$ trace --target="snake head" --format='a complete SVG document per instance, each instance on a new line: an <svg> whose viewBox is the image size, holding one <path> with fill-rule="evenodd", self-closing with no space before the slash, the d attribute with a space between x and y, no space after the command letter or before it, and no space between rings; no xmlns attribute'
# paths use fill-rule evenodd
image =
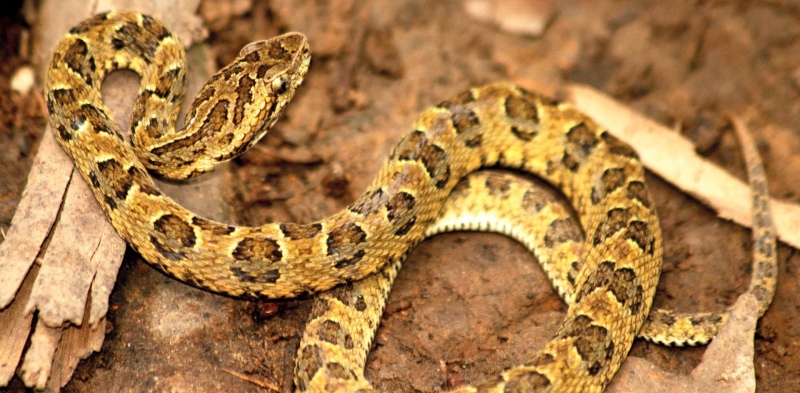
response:
<svg viewBox="0 0 800 393"><path fill-rule="evenodd" d="M278 96L288 92L293 92L301 84L310 64L310 48L306 36L301 33L293 32L277 36L267 40L253 42L242 48L237 59L230 66L240 65L246 69L251 67L255 70L257 77L269 82Z"/></svg>

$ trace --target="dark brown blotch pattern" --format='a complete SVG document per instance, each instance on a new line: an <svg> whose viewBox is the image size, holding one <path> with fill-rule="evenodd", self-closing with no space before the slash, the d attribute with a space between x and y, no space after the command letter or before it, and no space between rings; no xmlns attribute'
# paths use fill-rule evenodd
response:
<svg viewBox="0 0 800 393"><path fill-rule="evenodd" d="M146 194L153 196L157 196L162 195L161 191L157 187L150 176L143 170L135 166L131 166L128 170L128 176L132 179L132 183L139 185L139 191Z"/></svg>
<svg viewBox="0 0 800 393"><path fill-rule="evenodd" d="M156 233L160 234L166 239L178 242L181 247L190 248L194 246L197 239L192 226L178 216L169 213L161 216L153 223L153 227Z"/></svg>
<svg viewBox="0 0 800 393"><path fill-rule="evenodd" d="M549 202L549 201L542 193L530 190L526 191L523 197L522 206L526 211L530 211L532 209L537 212L541 211Z"/></svg>
<svg viewBox="0 0 800 393"><path fill-rule="evenodd" d="M508 177L493 174L486 177L485 186L489 191L491 195L496 196L504 196L510 189L510 185L511 181Z"/></svg>
<svg viewBox="0 0 800 393"><path fill-rule="evenodd" d="M610 293L614 295L618 302L630 310L632 316L640 312L644 300L643 291L643 287L637 281L637 277L635 273L632 269L625 267L619 269L615 269L615 263L606 261L599 264L597 269L589 275L584 285L576 294L575 301L577 302L589 293L599 288L606 288Z"/></svg>
<svg viewBox="0 0 800 393"><path fill-rule="evenodd" d="M416 217L410 217L410 218L401 224L395 229L394 234L397 236L402 236L406 234L412 229L416 222Z"/></svg>
<svg viewBox="0 0 800 393"><path fill-rule="evenodd" d="M597 144L598 140L594 132L582 122L572 126L566 134L567 144L562 160L563 165L571 171L576 172L581 163L585 158Z"/></svg>
<svg viewBox="0 0 800 393"><path fill-rule="evenodd" d="M595 232L593 240L593 244L596 246L603 242L624 228L628 227L628 222L631 218L631 214L629 210L624 208L615 208L608 211L606 219L599 226Z"/></svg>
<svg viewBox="0 0 800 393"><path fill-rule="evenodd" d="M144 15L143 13L141 22L144 30L148 32L155 37L160 41L172 36L171 32L149 15Z"/></svg>
<svg viewBox="0 0 800 393"><path fill-rule="evenodd" d="M574 346L576 350L588 367L588 373L593 376L598 375L606 366L608 360L612 357L614 345L609 338L607 329L601 326L594 325L592 320L587 316L583 315L579 315L572 320L565 321L564 329L564 337L575 337Z"/></svg>
<svg viewBox="0 0 800 393"><path fill-rule="evenodd" d="M301 391L306 391L305 381L310 381L323 365L322 351L317 345L309 345L302 349L297 363L305 368L297 370L297 376L295 380L298 385L297 388Z"/></svg>
<svg viewBox="0 0 800 393"><path fill-rule="evenodd" d="M688 319L692 326L699 327L710 325L718 325L721 323L723 318L721 314L716 313L707 314L695 315L688 318Z"/></svg>
<svg viewBox="0 0 800 393"><path fill-rule="evenodd" d="M409 232L416 222L416 218L413 214L416 201L415 197L409 193L402 191L389 198L386 205L387 213L387 217L392 225L395 227L395 235L400 236L404 235Z"/></svg>
<svg viewBox="0 0 800 393"><path fill-rule="evenodd" d="M415 197L409 193L404 191L400 191L390 198L389 199L386 205L388 221L394 222L407 216L412 213L416 202Z"/></svg>
<svg viewBox="0 0 800 393"><path fill-rule="evenodd" d="M158 77L153 94L163 99L166 99L172 102L175 102L182 98L182 94L176 91L175 87L184 86L185 84L185 74L181 68L177 67L165 72Z"/></svg>
<svg viewBox="0 0 800 393"><path fill-rule="evenodd" d="M115 210L118 206L116 200L112 197L108 195L104 195L103 198L104 204L110 208L110 209Z"/></svg>
<svg viewBox="0 0 800 393"><path fill-rule="evenodd" d="M512 118L530 121L536 124L540 123L540 117L538 111L538 107L533 96L527 95L523 95L519 97L511 96L506 99L505 104L506 113Z"/></svg>
<svg viewBox="0 0 800 393"><path fill-rule="evenodd" d="M258 263L266 262L269 263L275 263L280 261L283 255L280 245L273 239L266 237L262 237L254 235L250 235L239 242L232 255L237 260Z"/></svg>
<svg viewBox="0 0 800 393"><path fill-rule="evenodd" d="M573 144L581 149L585 155L588 155L592 149L597 145L598 139L595 133L584 123L580 122L572 127L570 129L566 134L568 143Z"/></svg>
<svg viewBox="0 0 800 393"><path fill-rule="evenodd" d="M327 255L333 256L337 255L346 254L362 244L366 239L366 233L357 223L349 222L339 227L331 229L326 242L327 246Z"/></svg>
<svg viewBox="0 0 800 393"><path fill-rule="evenodd" d="M280 228L283 234L293 240L297 240L306 239L312 238L321 232L322 226L320 223L308 224L281 223Z"/></svg>
<svg viewBox="0 0 800 393"><path fill-rule="evenodd" d="M544 238L545 244L548 248L552 248L557 245L568 241L579 242L582 240L582 234L578 228L580 227L575 223L571 217L566 217L568 218L553 220L548 227Z"/></svg>
<svg viewBox="0 0 800 393"><path fill-rule="evenodd" d="M669 326L673 325L677 321L676 317L668 313L660 311L661 310L656 310L650 314L649 318L654 322L663 324Z"/></svg>
<svg viewBox="0 0 800 393"><path fill-rule="evenodd" d="M268 54L268 58L272 59L274 63L283 63L287 62L291 60L291 52L287 50L279 42L275 41L271 41L267 49Z"/></svg>
<svg viewBox="0 0 800 393"><path fill-rule="evenodd" d="M342 303L344 305L348 307L352 305L353 285L352 283L348 283L335 287L328 292L328 295Z"/></svg>
<svg viewBox="0 0 800 393"><path fill-rule="evenodd" d="M147 28L134 22L130 22L122 24L116 28L109 39L113 48L117 50L127 50L140 57L149 64L155 60L155 54L160 46L161 41L171 36L171 33L162 25L150 19Z"/></svg>
<svg viewBox="0 0 800 393"><path fill-rule="evenodd" d="M535 371L526 371L524 374L514 375L506 382L504 390L505 393L522 393L543 391L548 388L551 387L552 383L545 375ZM479 388L478 391L482 391Z"/></svg>
<svg viewBox="0 0 800 393"><path fill-rule="evenodd" d="M209 80L203 87L197 95L191 105L188 113L187 120L196 117L196 113L199 106L203 103L208 101L218 93Z"/></svg>
<svg viewBox="0 0 800 393"><path fill-rule="evenodd" d="M631 314L637 314L641 301L642 293L641 286L632 285L635 281L636 277L635 272L629 268L622 268L613 271L613 275L608 283L608 288L611 294L613 294L618 301L624 305L629 306L631 305L633 300L636 304L635 313L633 309Z"/></svg>
<svg viewBox="0 0 800 393"><path fill-rule="evenodd" d="M97 162L97 169L96 173L100 175L99 179L101 184L105 183L105 186L110 188L113 192L113 196L120 200L125 200L129 191L132 186L132 179L128 176L126 171L119 162L113 159L107 159L107 160Z"/></svg>
<svg viewBox="0 0 800 393"><path fill-rule="evenodd" d="M361 198L348 208L352 212L359 214L363 216L368 216L376 212L387 203L387 197L385 192L381 189L375 189L377 190L370 191L364 194Z"/></svg>
<svg viewBox="0 0 800 393"><path fill-rule="evenodd" d="M180 260L184 258L187 250L195 245L197 239L192 227L178 216L167 213L155 220L153 224L153 234L150 240L156 250L164 257L171 260Z"/></svg>
<svg viewBox="0 0 800 393"><path fill-rule="evenodd" d="M339 363L335 362L331 362L326 365L327 373L329 378L333 378L341 380L351 380L356 379L355 373L351 370L346 369L344 366Z"/></svg>
<svg viewBox="0 0 800 393"><path fill-rule="evenodd" d="M447 160L445 151L438 145L430 143L424 132L420 131L414 131L405 137L396 148L392 157L401 160L408 160L419 161L425 167L435 186L440 189L446 185L450 177L450 169Z"/></svg>
<svg viewBox="0 0 800 393"><path fill-rule="evenodd" d="M341 269L355 265L365 256L365 251L361 247L367 236L365 231L355 223L350 222L331 230L326 241L327 247L327 255L339 257L339 259L334 263L334 267Z"/></svg>
<svg viewBox="0 0 800 393"><path fill-rule="evenodd" d="M89 171L88 176L90 180L90 183L93 187L98 188L100 187L100 184L96 174L94 171Z"/></svg>
<svg viewBox="0 0 800 393"><path fill-rule="evenodd" d="M86 43L81 39L75 39L67 49L62 58L67 67L74 72L80 75L84 75L84 66L87 59L88 47Z"/></svg>
<svg viewBox="0 0 800 393"><path fill-rule="evenodd" d="M628 190L627 195L629 199L635 200L639 202L643 207L647 208L651 208L652 204L649 194L645 185L642 181L635 180L629 183L627 188Z"/></svg>
<svg viewBox="0 0 800 393"><path fill-rule="evenodd" d="M513 135L524 142L528 142L535 138L538 134L538 130L534 128L523 127L515 125L510 128Z"/></svg>
<svg viewBox="0 0 800 393"><path fill-rule="evenodd" d="M256 78L259 79L264 79L265 76L270 69L271 68L268 64L264 64L259 66L256 72Z"/></svg>
<svg viewBox="0 0 800 393"><path fill-rule="evenodd" d="M72 115L73 129L77 130L85 123L87 122L91 125L94 132L100 134L100 133L113 136L119 140L125 140L116 129L106 113L89 104L82 104Z"/></svg>
<svg viewBox="0 0 800 393"><path fill-rule="evenodd" d="M204 231L209 233L214 236L225 236L229 235L235 231L235 227L219 223L213 221L198 217L192 217L192 224L197 227Z"/></svg>
<svg viewBox="0 0 800 393"><path fill-rule="evenodd" d="M455 129L458 134L465 134L473 130L481 124L475 111L468 107L462 106L455 106L450 108L451 116L451 120Z"/></svg>
<svg viewBox="0 0 800 393"><path fill-rule="evenodd" d="M654 251L654 237L649 225L643 221L635 220L630 223L628 227L628 231L625 238L631 240L636 243L641 250L652 255Z"/></svg>
<svg viewBox="0 0 800 393"><path fill-rule="evenodd" d="M334 263L334 268L340 269L353 266L363 259L365 255L365 251L362 249L357 250L351 255L343 258Z"/></svg>
<svg viewBox="0 0 800 393"><path fill-rule="evenodd" d="M591 195L592 203L596 204L603 200L607 196L619 188L625 185L627 181L627 176L624 169L620 168L606 168L601 175L600 182L593 187Z"/></svg>
<svg viewBox="0 0 800 393"><path fill-rule="evenodd" d="M319 339L326 342L349 349L353 348L354 344L351 336L343 326L337 322L330 320L323 320L317 330Z"/></svg>
<svg viewBox="0 0 800 393"><path fill-rule="evenodd" d="M273 284L281 277L279 270L275 269L268 270L264 272L260 272L252 271L246 267L238 266L231 266L229 270L239 281L250 283Z"/></svg>

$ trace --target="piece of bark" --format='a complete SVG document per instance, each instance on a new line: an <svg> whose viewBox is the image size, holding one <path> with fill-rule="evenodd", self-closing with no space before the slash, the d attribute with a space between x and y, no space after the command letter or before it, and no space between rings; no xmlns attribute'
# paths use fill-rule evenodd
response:
<svg viewBox="0 0 800 393"><path fill-rule="evenodd" d="M591 117L608 129L611 133L634 148L647 168L678 188L715 210L720 218L731 220L746 227L751 227L752 221L750 189L747 183L734 177L728 172L697 154L692 143L679 134L638 113L621 103L590 87L575 85L566 89L567 96L577 108ZM797 204L771 199L770 203L779 239L796 248L800 247L800 208Z"/></svg>
<svg viewBox="0 0 800 393"><path fill-rule="evenodd" d="M25 311L31 313L37 310L39 322L54 328L61 327L66 321L76 325L81 325L90 287L97 268L96 263L102 262L92 257L99 247L104 235L114 230L97 205L93 195L83 179L76 175L65 196L61 218L54 229L48 249L42 258L40 269ZM124 243L117 237L108 240L114 243L115 254L111 256L111 265L118 267L124 253Z"/></svg>
<svg viewBox="0 0 800 393"><path fill-rule="evenodd" d="M38 390L43 390L48 381L53 363L53 358L58 344L62 337L63 329L59 327L55 328L48 327L42 320L38 320L34 333L31 337L30 347L25 352L19 375L27 387L32 387Z"/></svg>
<svg viewBox="0 0 800 393"><path fill-rule="evenodd" d="M13 302L10 306L4 309L0 310L0 332L4 332L0 340L0 386L5 386L12 378L21 358L22 353L29 336L33 319L33 314L25 312L25 302ZM23 283L19 289L18 296L25 299L29 296L39 267L35 264L31 271L31 273Z"/></svg>
<svg viewBox="0 0 800 393"><path fill-rule="evenodd" d="M0 312L0 324L9 327L0 338L0 361L0 386L7 384L16 368L24 345L30 335L30 345L18 372L26 385L56 391L68 381L79 360L100 349L105 333L105 317L108 301L126 246L108 222L85 183L78 175L72 175L72 163L56 144L51 132L47 130L40 145L28 183L6 239L0 246L0 307L9 306ZM198 7L198 0L187 0L177 4L158 4L146 2L104 2L93 7L77 0L73 5L52 1L43 1L34 16L37 69L42 78L51 53L57 42L70 27L93 14L110 9L135 9L150 14L163 21L187 43L205 36L200 20L193 13ZM197 62L189 86L196 91L209 77L207 55L190 57ZM196 204L211 208L217 206L211 215L222 216L219 193L199 193L196 188L183 194L184 199L202 195L205 200ZM115 118L128 120L133 100L125 102L107 102ZM227 179L223 169L202 184L223 182ZM56 217L60 217L45 252L41 250ZM135 95L139 85L138 76L126 75L134 81L128 95ZM31 268L34 258L42 253L42 269ZM37 310L39 317L35 331L30 333L32 315ZM104 93L117 90L112 83L106 83ZM68 183L67 200L61 203ZM24 279L26 284L16 293ZM28 305L22 310L23 301Z"/></svg>
<svg viewBox="0 0 800 393"><path fill-rule="evenodd" d="M72 164L68 157L61 151L51 134L47 131L38 150L44 154L37 154L28 178L28 182L4 240L0 245L0 305L0 309L6 308L15 297L18 290L41 248L58 214L61 204L62 197L72 173Z"/></svg>

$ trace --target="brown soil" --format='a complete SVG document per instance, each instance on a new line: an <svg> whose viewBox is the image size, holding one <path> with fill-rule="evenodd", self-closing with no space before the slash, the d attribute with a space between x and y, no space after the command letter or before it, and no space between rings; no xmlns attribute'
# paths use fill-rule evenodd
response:
<svg viewBox="0 0 800 393"><path fill-rule="evenodd" d="M664 124L673 125L696 143L700 152L738 176L745 174L738 145L725 119L725 113L754 113L750 126L760 145L773 195L796 202L800 193L800 115L800 6L790 1L616 2L556 1L558 13L541 38L517 37L468 17L461 1L377 0L349 8L348 1L323 2L295 0L255 5L241 16L212 21L211 45L223 65L247 42L290 29L307 32L316 55L307 80L280 124L260 146L235 162L235 199L240 223L257 224L275 220L309 222L340 210L364 190L393 146L420 110L472 85L505 79L547 92L564 83L585 83L601 89ZM367 368L367 376L383 391L438 391L456 385L481 381L523 360L556 332L565 308L528 252L519 244L497 235L461 233L441 235L424 243L412 253L396 285ZM214 391L257 391L261 388L233 374L238 373L290 390L294 354L310 304L305 300L268 304L220 297L180 284L133 258L126 258L112 299L107 338L100 353L81 363L67 391L209 390ZM648 176L666 238L664 268L655 306L690 311L723 309L748 287L751 246L750 231L716 218L713 212L655 176ZM40 93L25 98L9 92L9 75L25 62L17 48L25 25L13 9L0 16L0 163L0 228L7 229L20 196L44 122ZM779 249L779 289L771 308L760 322L755 336L755 365L759 392L793 391L800 385L799 254L782 244ZM687 373L699 363L704 348L667 348L637 340L631 353L671 372ZM178 305L162 299L182 298ZM9 389L22 388L16 379Z"/></svg>

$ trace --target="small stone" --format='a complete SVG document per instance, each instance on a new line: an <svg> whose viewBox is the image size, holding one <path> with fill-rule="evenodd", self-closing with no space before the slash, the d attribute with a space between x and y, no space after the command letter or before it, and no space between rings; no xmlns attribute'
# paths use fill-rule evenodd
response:
<svg viewBox="0 0 800 393"><path fill-rule="evenodd" d="M24 96L29 94L35 84L35 74L33 68L30 66L26 65L17 69L10 78L10 88L14 91Z"/></svg>

